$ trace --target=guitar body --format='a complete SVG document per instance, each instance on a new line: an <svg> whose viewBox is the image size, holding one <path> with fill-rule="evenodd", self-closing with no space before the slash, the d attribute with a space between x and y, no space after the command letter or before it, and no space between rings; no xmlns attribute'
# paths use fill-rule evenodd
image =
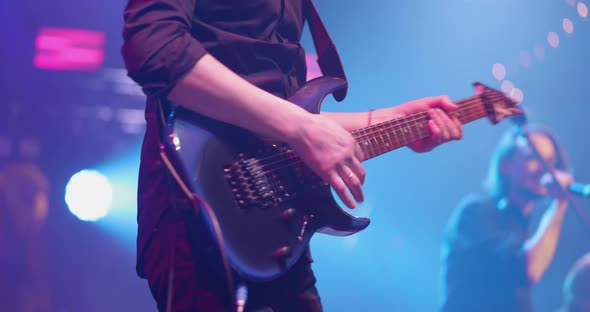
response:
<svg viewBox="0 0 590 312"><path fill-rule="evenodd" d="M292 150L280 143L274 144L237 127L216 121L181 108L177 106L168 117L164 137L165 143L164 150L186 188L209 206L214 214L214 218L204 213L198 213L197 217L212 227L218 224L229 264L241 277L254 281L270 280L278 277L295 264L305 251L313 234L319 232L334 235L349 235L362 230L369 225L369 219L354 217L342 210L333 197L330 187L301 162ZM322 77L309 82L288 100L313 113L318 113L322 102L327 95L346 86L346 81L336 78Z"/></svg>

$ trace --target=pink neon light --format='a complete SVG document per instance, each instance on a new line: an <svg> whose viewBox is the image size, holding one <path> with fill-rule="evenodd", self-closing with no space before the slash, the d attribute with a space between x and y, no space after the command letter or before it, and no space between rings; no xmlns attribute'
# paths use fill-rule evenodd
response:
<svg viewBox="0 0 590 312"><path fill-rule="evenodd" d="M33 61L34 66L41 69L56 70L89 71L94 71L99 70L103 63L104 59L104 53L105 33L80 29L58 28L53 28L45 27L41 28L35 42L36 52Z"/></svg>
<svg viewBox="0 0 590 312"><path fill-rule="evenodd" d="M321 71L317 62L317 55L312 53L306 53L307 73L307 79L308 81L314 78L322 76L322 75Z"/></svg>

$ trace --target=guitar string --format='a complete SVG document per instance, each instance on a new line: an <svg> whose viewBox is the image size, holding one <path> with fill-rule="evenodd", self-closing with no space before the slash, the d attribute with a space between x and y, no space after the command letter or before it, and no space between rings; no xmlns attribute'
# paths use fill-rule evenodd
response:
<svg viewBox="0 0 590 312"><path fill-rule="evenodd" d="M390 130L394 128L402 128L426 116L426 112L420 112L408 116L390 120L379 124L368 127L357 129L351 132L352 135L360 134L356 137L360 138L362 136L368 137L378 132L386 131ZM477 99L464 102L462 106L458 109L462 112L467 112L477 104ZM258 160L268 161L272 158L276 156L282 156L282 153L279 153L265 158L261 158ZM401 137L396 134L392 134L397 138ZM358 134L363 131L366 133ZM382 126L388 124L385 128ZM291 153L291 149L290 151L285 153Z"/></svg>
<svg viewBox="0 0 590 312"><path fill-rule="evenodd" d="M263 164L258 166L258 169L262 169L263 171L259 171L258 175L262 174L266 174L273 171L280 170L284 168L300 164L303 161L299 158L294 158L297 156L294 150L288 150L288 151L277 154L270 157L258 159L261 160L274 160L279 157L277 161L270 163ZM422 112L409 116L408 120L398 124L396 124L383 128L372 130L367 133L359 135L355 138L360 138L364 137L365 139L372 134L380 132L384 130L389 130L396 127L399 128L410 123L418 121L424 122L429 120L427 114ZM480 112L477 111L466 114L462 114L461 118L470 119L466 122L472 121L481 117L485 116L485 109ZM462 113L466 113L468 109L473 108L474 104L472 100L471 103L465 102L460 109ZM270 168L270 167L283 164L287 162L287 165L274 168ZM384 148L385 146L379 143L375 148ZM414 137L414 134L410 134L413 140L417 140L422 139ZM395 134L392 135L398 140L402 137ZM384 122L385 124L392 121ZM406 135L403 135L405 140ZM456 111L452 113L458 112ZM401 145L397 147L403 146Z"/></svg>
<svg viewBox="0 0 590 312"><path fill-rule="evenodd" d="M266 170L259 173L266 174L274 171L279 170L295 165L299 164L304 162L299 158L295 158L297 155L293 150L289 150L289 151L281 154L284 158L281 159L272 163L268 163L263 165L258 166L259 169ZM382 148L387 147L377 142L377 148ZM423 121L428 121L429 119L423 117ZM415 141L422 139L414 137ZM391 150L388 146L386 150ZM280 167L270 168L274 166L278 166ZM284 166L279 166L279 165L287 164ZM295 157L289 157L294 155ZM397 147L404 146L401 145ZM380 153L375 153L378 154Z"/></svg>
<svg viewBox="0 0 590 312"><path fill-rule="evenodd" d="M360 129L352 133L355 138L361 140L359 143L361 147L374 148L383 148L384 146L376 140L380 137L386 147L390 144L385 142L383 132L390 141L395 141L400 142L399 138L414 140L416 131L417 130L419 136L425 136L429 135L423 131L427 131L425 126L428 120L429 115L422 113L416 121L422 121L418 123L415 122L409 126L409 130L395 125L386 127L377 125L376 126L374 131L368 131L365 129ZM476 109L475 111L471 109L473 107L468 107L459 111L452 112L451 114L461 119L465 119L474 114L480 115L481 111ZM366 144L374 140L378 144ZM391 131L392 127L397 129L392 134ZM398 131L402 135L397 135ZM425 118L427 119L426 122L423 122ZM377 136L374 135L376 131Z"/></svg>
<svg viewBox="0 0 590 312"><path fill-rule="evenodd" d="M462 113L473 110L473 108L479 108L481 105L475 105L480 103L481 98L476 98L467 100L463 102L458 102L460 106L458 110L449 113L455 115L458 113ZM353 131L352 133L358 132L365 131L370 128L373 128L379 125L379 124L372 126L358 129ZM392 123L392 127L398 125L398 124L394 122L400 119L395 119L393 120L386 121L382 123ZM421 118L427 112L420 112L410 115L411 116L420 115ZM502 96L494 96L489 99L496 99ZM403 123L399 126L407 124L408 123ZM401 118L406 118L405 116Z"/></svg>
<svg viewBox="0 0 590 312"><path fill-rule="evenodd" d="M395 129L399 130L411 123L415 123L418 121L423 122L428 120L428 115L424 112L420 112L404 117L391 120L369 127L357 129L351 132L355 139L360 139L364 141L370 140L374 134ZM450 113L454 115L461 114L459 117L465 118L478 117L481 112L476 110L474 113L473 109L480 103L480 98L466 100L458 110ZM262 168L274 165L278 162L293 160L289 156L296 153L292 150L288 150L288 151L275 154L268 157L257 159L260 161L273 161L278 158L277 162L265 163ZM399 135L395 132L390 135L390 137L394 137L398 142L402 136L405 140L406 135ZM379 145L375 147L384 147ZM383 127L386 123L388 126ZM485 113L485 109L481 110Z"/></svg>
<svg viewBox="0 0 590 312"><path fill-rule="evenodd" d="M289 151L279 153L269 157L257 159L260 161L264 160L268 161L278 159L277 161L257 166L259 169L266 170L261 173L263 174L268 173L271 171L279 170L302 162L300 158L295 158L297 156L294 150L287 150ZM420 112L403 118L409 119L401 123L393 123L393 121L399 121L399 119L391 120L383 123L392 123L392 124L386 127L369 131L365 134L355 137L357 138L364 137L366 138L373 134L386 130L390 130L394 128L401 128L410 123L414 123L419 120L423 122L428 120L428 115L424 112ZM471 121L481 117L486 115L476 111L468 114L464 114L460 117L469 118L478 117L468 121ZM463 103L463 105L460 109L462 113L467 111L463 108L473 108L474 104L478 104L471 100ZM285 166L269 169L268 168L275 165L280 165L284 163L290 163ZM413 140L417 140L422 139L414 137L414 134L410 134ZM392 135L398 140L402 137L395 134ZM383 145L377 145L376 148L383 148ZM370 128L377 128L376 125ZM482 113L486 113L484 109ZM403 135L405 140L406 135ZM403 146L401 145L397 147Z"/></svg>
<svg viewBox="0 0 590 312"><path fill-rule="evenodd" d="M365 151L370 153L375 151L377 149L388 149L390 146L390 142L393 142L392 135L397 144L401 143L398 136L387 132L388 128L377 128L375 132L385 132L385 136L389 139L388 142L385 142L383 133L379 133L378 137L381 138L382 142L378 142L377 137L371 132L367 132L361 129L357 132L352 134L362 141L358 143L363 147L366 147ZM451 112L451 114L459 118L463 124L474 120L473 117L479 117L486 114L485 110L476 108L476 110L471 109L474 107L470 107L464 110ZM426 122L409 126L411 127L410 132L399 129L402 134L403 139L410 135L410 142L416 139L415 135L416 131L414 128L417 128L419 138L426 137L429 133L424 132L429 130L424 126ZM375 143L367 144L367 142L371 142L375 140ZM404 143L399 145L405 145Z"/></svg>
<svg viewBox="0 0 590 312"><path fill-rule="evenodd" d="M295 169L306 168L306 166L300 158L296 158L298 159L292 162L293 158L285 158L283 162L279 161L274 163L274 165L278 165L287 162L288 164L284 166L280 166L275 168L268 168L271 167L267 165L259 166L263 171L256 172L253 176L258 177L268 174L268 173L284 169L290 167L295 167ZM311 170L307 170L307 174L311 174L311 182L323 182L325 181ZM471 120L477 120L480 115L470 114L471 118L478 117ZM288 154L295 154L293 150Z"/></svg>

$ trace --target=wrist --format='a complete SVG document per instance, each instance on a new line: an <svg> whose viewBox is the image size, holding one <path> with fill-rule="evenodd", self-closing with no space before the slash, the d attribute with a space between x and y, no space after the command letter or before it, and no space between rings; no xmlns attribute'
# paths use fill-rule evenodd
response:
<svg viewBox="0 0 590 312"><path fill-rule="evenodd" d="M304 131L305 131L306 126L314 122L314 115L290 103L286 105L294 106L289 109L280 111L282 115L273 122L275 128L274 133L275 138L286 143L291 143L300 140Z"/></svg>
<svg viewBox="0 0 590 312"><path fill-rule="evenodd" d="M373 110L369 111L369 117L370 125L373 125L388 121L394 119L400 118L406 116L406 114L405 114L395 107L390 107L388 108L384 108L376 110Z"/></svg>

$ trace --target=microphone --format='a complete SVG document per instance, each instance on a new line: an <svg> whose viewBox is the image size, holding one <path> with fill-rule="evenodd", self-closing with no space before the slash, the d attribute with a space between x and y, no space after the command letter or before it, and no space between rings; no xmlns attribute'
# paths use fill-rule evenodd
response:
<svg viewBox="0 0 590 312"><path fill-rule="evenodd" d="M570 183L566 190L573 194L584 197L590 197L590 184L584 184L579 182L573 181L575 182ZM551 174L547 173L541 177L540 182L541 184L546 186L553 182L553 179Z"/></svg>
<svg viewBox="0 0 590 312"><path fill-rule="evenodd" d="M518 114L510 117L510 119L516 126L521 127L522 127L526 125L528 121L526 116L524 112L520 113L522 114Z"/></svg>
<svg viewBox="0 0 590 312"><path fill-rule="evenodd" d="M573 182L569 185L568 190L573 194L575 194L584 197L590 197L590 184L584 184L577 182Z"/></svg>

